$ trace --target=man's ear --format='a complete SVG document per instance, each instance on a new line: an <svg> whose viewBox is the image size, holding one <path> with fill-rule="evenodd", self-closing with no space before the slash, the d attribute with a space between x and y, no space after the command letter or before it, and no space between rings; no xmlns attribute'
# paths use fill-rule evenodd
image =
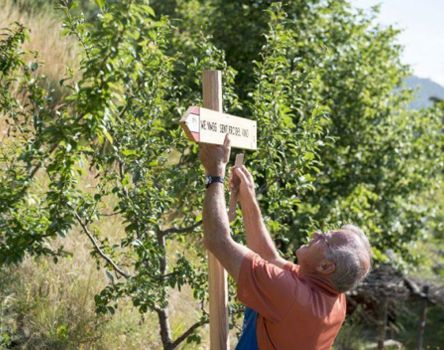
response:
<svg viewBox="0 0 444 350"><path fill-rule="evenodd" d="M316 269L319 273L327 275L333 273L336 269L336 265L335 263L331 261L326 259L322 259L318 265Z"/></svg>

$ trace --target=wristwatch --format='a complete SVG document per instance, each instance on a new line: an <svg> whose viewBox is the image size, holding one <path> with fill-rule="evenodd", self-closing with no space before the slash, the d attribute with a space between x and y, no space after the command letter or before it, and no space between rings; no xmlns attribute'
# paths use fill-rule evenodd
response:
<svg viewBox="0 0 444 350"><path fill-rule="evenodd" d="M205 184L207 189L211 184L215 182L224 183L224 177L218 176L205 176Z"/></svg>

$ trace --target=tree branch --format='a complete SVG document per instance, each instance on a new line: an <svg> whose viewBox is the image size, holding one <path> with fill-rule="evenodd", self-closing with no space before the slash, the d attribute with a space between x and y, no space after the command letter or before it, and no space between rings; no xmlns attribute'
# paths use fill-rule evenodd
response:
<svg viewBox="0 0 444 350"><path fill-rule="evenodd" d="M102 251L97 242L85 224L82 220L78 213L74 213L77 220L81 226L83 230L90 240L99 254L108 264L112 266L115 272L122 276L126 278L130 278L131 276L130 274L124 271L116 265L116 263L108 256Z"/></svg>
<svg viewBox="0 0 444 350"><path fill-rule="evenodd" d="M202 220L199 220L199 221L192 225L187 227L182 228L178 228L174 227L161 231L160 232L161 235L164 236L170 235L178 233L182 233L191 232L196 228L202 224Z"/></svg>
<svg viewBox="0 0 444 350"><path fill-rule="evenodd" d="M42 163L38 164L30 171L29 178L30 180L33 179L35 175L42 166L44 164ZM53 145L49 151L49 154L47 158L49 158L55 150L58 147L59 143L57 143Z"/></svg>
<svg viewBox="0 0 444 350"><path fill-rule="evenodd" d="M195 323L191 326L181 335L172 343L173 348L177 347L180 343L184 341L189 336L198 328L207 323L208 323L208 319L203 319L205 320L201 320Z"/></svg>
<svg viewBox="0 0 444 350"><path fill-rule="evenodd" d="M98 216L109 217L117 215L123 213L120 210L118 211L107 213L98 213Z"/></svg>
<svg viewBox="0 0 444 350"><path fill-rule="evenodd" d="M123 162L119 160L118 163L118 167L120 179L123 180L125 176L124 175L124 166ZM124 186L123 188L123 192L126 197L129 197L129 195L127 190Z"/></svg>

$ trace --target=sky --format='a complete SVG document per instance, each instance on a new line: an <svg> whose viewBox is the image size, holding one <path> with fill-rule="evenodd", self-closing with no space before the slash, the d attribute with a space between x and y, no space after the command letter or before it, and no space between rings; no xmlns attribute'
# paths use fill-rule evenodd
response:
<svg viewBox="0 0 444 350"><path fill-rule="evenodd" d="M394 24L395 27L403 30L399 37L399 43L404 46L403 62L409 64L413 69L415 75L424 78L428 78L444 86L444 0L350 0L355 7L366 9L370 9L373 5L380 4L381 6L378 22L384 25Z"/></svg>

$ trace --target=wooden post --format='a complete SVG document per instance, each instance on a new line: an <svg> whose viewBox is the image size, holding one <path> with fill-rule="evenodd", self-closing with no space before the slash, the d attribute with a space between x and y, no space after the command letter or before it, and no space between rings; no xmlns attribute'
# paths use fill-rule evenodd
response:
<svg viewBox="0 0 444 350"><path fill-rule="evenodd" d="M209 279L209 298L210 320L210 350L229 350L228 325L228 289L226 272L215 256L208 251ZM222 113L222 80L221 71L203 71L203 106Z"/></svg>
<svg viewBox="0 0 444 350"><path fill-rule="evenodd" d="M238 192L240 188L235 188L231 191L229 204L228 217L230 222L234 221L236 217L237 197ZM238 167L242 166L244 161L244 154L239 152L236 156L235 162L235 166Z"/></svg>

